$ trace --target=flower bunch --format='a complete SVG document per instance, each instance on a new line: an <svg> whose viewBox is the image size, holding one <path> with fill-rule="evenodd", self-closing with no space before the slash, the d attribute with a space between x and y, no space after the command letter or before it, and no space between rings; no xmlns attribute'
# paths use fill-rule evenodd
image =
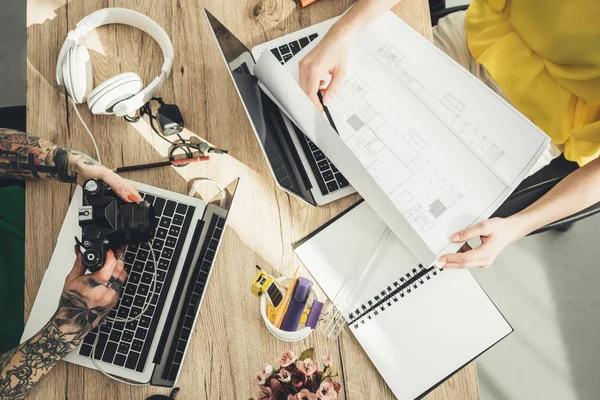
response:
<svg viewBox="0 0 600 400"><path fill-rule="evenodd" d="M332 368L333 362L329 355L322 356L323 370L319 370L317 362L313 361L314 355L313 348L304 351L298 358L291 350L285 350L276 361L277 369L268 363L252 383L259 387L259 392L257 400L333 400L337 399L340 388L340 384L332 379L338 376L339 372L333 374Z"/></svg>

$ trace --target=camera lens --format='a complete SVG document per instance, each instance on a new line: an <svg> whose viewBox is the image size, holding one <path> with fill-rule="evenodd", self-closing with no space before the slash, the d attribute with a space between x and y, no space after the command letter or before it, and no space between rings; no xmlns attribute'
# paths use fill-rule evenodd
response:
<svg viewBox="0 0 600 400"><path fill-rule="evenodd" d="M155 225L155 219L154 210L151 204L145 201L138 203L131 203L121 204L118 211L118 233L119 231L118 245L130 245L144 243L150 241L154 235Z"/></svg>

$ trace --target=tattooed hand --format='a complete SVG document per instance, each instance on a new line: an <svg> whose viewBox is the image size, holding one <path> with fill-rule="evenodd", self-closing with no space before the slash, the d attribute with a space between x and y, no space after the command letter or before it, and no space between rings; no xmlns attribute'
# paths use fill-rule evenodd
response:
<svg viewBox="0 0 600 400"><path fill-rule="evenodd" d="M91 178L103 179L115 192L121 199L127 202L138 202L142 200L136 188L128 182L84 153L58 146L46 140L17 131L0 128L0 177L8 177L29 179L34 178L47 178L69 183L82 183Z"/></svg>
<svg viewBox="0 0 600 400"><path fill-rule="evenodd" d="M122 252L118 250L116 256L112 251L108 251L104 267L92 274L84 275L85 269L82 263L81 254L75 249L77 257L73 268L65 280L65 284L57 312L44 328L36 335L19 346L0 355L0 398L20 399L26 397L37 382L50 371L53 366L78 346L87 333L99 324L100 322L116 304L127 275L125 271Z"/></svg>
<svg viewBox="0 0 600 400"><path fill-rule="evenodd" d="M91 274L84 275L85 269L81 259L81 254L75 249L77 258L72 270L66 278L65 284L55 319L65 334L72 335L74 340L80 340L91 330L96 327L109 311L116 305L123 285L127 276L121 251L117 251L117 257L110 249L106 255L106 260L103 268Z"/></svg>

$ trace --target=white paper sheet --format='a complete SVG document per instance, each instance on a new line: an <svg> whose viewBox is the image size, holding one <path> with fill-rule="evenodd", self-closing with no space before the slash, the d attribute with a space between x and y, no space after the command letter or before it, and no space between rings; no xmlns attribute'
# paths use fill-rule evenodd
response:
<svg viewBox="0 0 600 400"><path fill-rule="evenodd" d="M298 87L298 61L317 43L312 43L283 67L265 52L259 59L255 73L264 86L305 133L324 151L379 215L422 263L429 265L437 256L457 250L460 246L449 241L451 234L489 217L527 175L547 145L549 138L510 105L390 12L367 26L351 44L346 79L328 106L340 135L335 135ZM338 160L349 156L341 141L359 163L350 167ZM292 77L282 76L283 68ZM368 174L358 173L359 166Z"/></svg>
<svg viewBox="0 0 600 400"><path fill-rule="evenodd" d="M385 311L378 308L377 316L373 313L352 325L351 330L398 399L412 399L424 393L510 333L512 329L468 271L446 270L431 276L402 297L396 296L390 300L391 305L384 304ZM377 239L376 232L381 221L369 206L364 202L294 249L296 253L330 299L335 297L348 272ZM365 303L384 292L408 272L417 267L418 263L401 241L395 238L367 286L363 288L359 303Z"/></svg>

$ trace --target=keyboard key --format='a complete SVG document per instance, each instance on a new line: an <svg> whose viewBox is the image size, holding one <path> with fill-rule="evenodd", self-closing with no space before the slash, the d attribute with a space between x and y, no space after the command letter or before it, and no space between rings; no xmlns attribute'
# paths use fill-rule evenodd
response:
<svg viewBox="0 0 600 400"><path fill-rule="evenodd" d="M133 304L137 307L143 308L145 301L145 297L140 295L137 295L134 300Z"/></svg>
<svg viewBox="0 0 600 400"><path fill-rule="evenodd" d="M320 161L326 158L322 151L318 150L313 153L313 157L314 157L316 161Z"/></svg>
<svg viewBox="0 0 600 400"><path fill-rule="evenodd" d="M137 320L133 320L126 323L126 329L132 331L132 332L136 330L137 328L138 322Z"/></svg>
<svg viewBox="0 0 600 400"><path fill-rule="evenodd" d="M337 168L336 168L334 164L331 164L331 168L334 173L335 173L339 172Z"/></svg>
<svg viewBox="0 0 600 400"><path fill-rule="evenodd" d="M100 331L105 333L109 333L111 331L112 327L112 323L109 321L104 321L100 327Z"/></svg>
<svg viewBox="0 0 600 400"><path fill-rule="evenodd" d="M129 308L125 307L120 307L117 313L117 317L122 319L126 319L128 315L129 311Z"/></svg>
<svg viewBox="0 0 600 400"><path fill-rule="evenodd" d="M132 344L131 346L131 350L138 352L141 352L143 345L144 344L142 340L139 340L135 339Z"/></svg>
<svg viewBox="0 0 600 400"><path fill-rule="evenodd" d="M289 61L293 56L292 54L286 54L283 56L284 62L285 62Z"/></svg>
<svg viewBox="0 0 600 400"><path fill-rule="evenodd" d="M330 170L326 170L321 174L324 180L327 182L333 179L334 179L334 175L332 171Z"/></svg>
<svg viewBox="0 0 600 400"><path fill-rule="evenodd" d="M314 142L310 141L310 139L307 139L308 144L311 151L313 152L319 150L319 149Z"/></svg>
<svg viewBox="0 0 600 400"><path fill-rule="evenodd" d="M142 277L141 282L147 284L151 284L153 279L153 275L147 272L145 273L144 273Z"/></svg>
<svg viewBox="0 0 600 400"><path fill-rule="evenodd" d="M281 46L280 45L279 50L283 57L284 56L287 54L291 53L289 48L287 44L285 44Z"/></svg>
<svg viewBox="0 0 600 400"><path fill-rule="evenodd" d="M184 220L184 216L182 215L177 214L173 217L172 222L174 224L180 226L182 225Z"/></svg>
<svg viewBox="0 0 600 400"><path fill-rule="evenodd" d="M148 259L149 255L149 251L140 249L137 254L136 257L136 261L139 261L144 262ZM147 247L147 244L146 245Z"/></svg>
<svg viewBox="0 0 600 400"><path fill-rule="evenodd" d="M114 330L113 330L110 335L109 340L114 342L118 343L121 337L121 332Z"/></svg>
<svg viewBox="0 0 600 400"><path fill-rule="evenodd" d="M141 312L141 308L133 307L132 307L129 314L130 318L134 318L138 316Z"/></svg>
<svg viewBox="0 0 600 400"><path fill-rule="evenodd" d="M329 169L329 163L327 159L324 160L320 161L319 161L317 165L318 165L320 171L323 171Z"/></svg>
<svg viewBox="0 0 600 400"><path fill-rule="evenodd" d="M282 61L281 55L280 54L277 48L272 48L271 51L276 58L280 61Z"/></svg>
<svg viewBox="0 0 600 400"><path fill-rule="evenodd" d="M171 218L166 217L162 217L160 221L160 226L165 228L169 228L171 224Z"/></svg>
<svg viewBox="0 0 600 400"><path fill-rule="evenodd" d="M117 348L117 344L109 341L106 346L105 350L102 357L102 361L109 363L113 363L112 362L116 353Z"/></svg>
<svg viewBox="0 0 600 400"><path fill-rule="evenodd" d="M114 359L113 363L118 366L124 366L126 361L126 356L122 354L117 354Z"/></svg>
<svg viewBox="0 0 600 400"><path fill-rule="evenodd" d="M161 270L166 270L169 268L170 262L169 260L161 259L160 258L158 265L158 269Z"/></svg>
<svg viewBox="0 0 600 400"><path fill-rule="evenodd" d="M184 321L183 326L187 328L192 329L193 323L194 323L194 319L192 318L193 317L187 316Z"/></svg>
<svg viewBox="0 0 600 400"><path fill-rule="evenodd" d="M128 282L134 284L140 283L139 282L141 277L141 273L137 272L133 272L129 275L128 280Z"/></svg>
<svg viewBox="0 0 600 400"><path fill-rule="evenodd" d="M162 257L167 259L171 259L171 258L173 254L173 249L169 248L164 248L162 252Z"/></svg>
<svg viewBox="0 0 600 400"><path fill-rule="evenodd" d="M220 217L217 217L217 226L218 228L223 229L225 225L225 219Z"/></svg>
<svg viewBox="0 0 600 400"><path fill-rule="evenodd" d="M308 38L306 37L302 37L304 38L299 39L299 42L302 48L306 47L310 42Z"/></svg>
<svg viewBox="0 0 600 400"><path fill-rule="evenodd" d="M155 305L158 303L159 295L160 294L156 293L152 296L151 302L150 300L150 304Z"/></svg>
<svg viewBox="0 0 600 400"><path fill-rule="evenodd" d="M144 200L150 203L152 205L155 200L155 196L151 195L146 193L146 194L143 195Z"/></svg>
<svg viewBox="0 0 600 400"><path fill-rule="evenodd" d="M139 353L131 352L130 352L126 362L125 365L126 368L131 369L135 369L136 366L139 358Z"/></svg>
<svg viewBox="0 0 600 400"><path fill-rule="evenodd" d="M327 182L327 187L330 192L331 192L335 191L339 189L339 187L336 181L329 181L331 182Z"/></svg>
<svg viewBox="0 0 600 400"><path fill-rule="evenodd" d="M184 353L182 352L176 352L174 359L174 362L179 364L180 363L182 362L183 357Z"/></svg>
<svg viewBox="0 0 600 400"><path fill-rule="evenodd" d="M148 331L147 330L147 329L139 327L135 333L135 338L137 339L144 340L146 337ZM134 341L134 342L135 343L137 340Z"/></svg>
<svg viewBox="0 0 600 400"><path fill-rule="evenodd" d="M311 42L319 36L317 35L319 34L315 33L311 35L310 34L309 39Z"/></svg>
<svg viewBox="0 0 600 400"><path fill-rule="evenodd" d="M157 278L159 282L164 282L164 281L166 277L166 272L162 270L158 270L157 273Z"/></svg>
<svg viewBox="0 0 600 400"><path fill-rule="evenodd" d="M156 232L156 233L155 237L157 238L164 239L167 235L167 229L163 228L158 228Z"/></svg>
<svg viewBox="0 0 600 400"><path fill-rule="evenodd" d="M218 245L219 244L218 240L214 239L212 239L209 244L208 248L214 251L217 251Z"/></svg>
<svg viewBox="0 0 600 400"><path fill-rule="evenodd" d="M123 322L114 322L113 327L114 330L123 331L124 327L125 327L125 323Z"/></svg>
<svg viewBox="0 0 600 400"><path fill-rule="evenodd" d="M164 241L160 239L155 238L153 241L152 245L153 249L158 250L162 249L162 248L164 245Z"/></svg>
<svg viewBox="0 0 600 400"><path fill-rule="evenodd" d="M124 330L122 334L121 341L122 342L131 342L133 339L133 332L132 332L128 330Z"/></svg>
<svg viewBox="0 0 600 400"><path fill-rule="evenodd" d="M349 182L342 174L339 173L334 175L340 187L341 189L350 185Z"/></svg>
<svg viewBox="0 0 600 400"><path fill-rule="evenodd" d="M162 288L163 284L159 282L157 282L156 285L156 293L160 293L162 290Z"/></svg>
<svg viewBox="0 0 600 400"><path fill-rule="evenodd" d="M88 357L91 355L92 350L92 346L84 343L81 347L79 353L79 354L83 356Z"/></svg>
<svg viewBox="0 0 600 400"><path fill-rule="evenodd" d="M145 263L146 262L140 261L136 261L133 266L132 271L134 272L141 273L144 271Z"/></svg>
<svg viewBox="0 0 600 400"><path fill-rule="evenodd" d="M125 254L125 263L130 264L131 264L134 262L135 258L135 253L128 251Z"/></svg>
<svg viewBox="0 0 600 400"><path fill-rule="evenodd" d="M301 49L300 43L298 41L294 41L289 43L289 47L294 55L296 55Z"/></svg>
<svg viewBox="0 0 600 400"><path fill-rule="evenodd" d="M177 242L177 238L176 238L172 236L167 236L165 243L165 246L173 248L175 247Z"/></svg>
<svg viewBox="0 0 600 400"><path fill-rule="evenodd" d="M154 203L154 205L155 215L159 216L163 214L163 209L166 202L165 199L157 197Z"/></svg>
<svg viewBox="0 0 600 400"><path fill-rule="evenodd" d="M163 215L170 217L172 217L175 211L176 207L177 204L174 201L168 200L164 209Z"/></svg>
<svg viewBox="0 0 600 400"><path fill-rule="evenodd" d="M138 289L137 293L141 295L146 296L148 292L149 288L149 286L144 284L140 284L138 287Z"/></svg>
<svg viewBox="0 0 600 400"><path fill-rule="evenodd" d="M179 203L176 208L176 212L179 214L185 215L188 209L188 206L186 205L187 204Z"/></svg>
<svg viewBox="0 0 600 400"><path fill-rule="evenodd" d="M151 322L151 318L145 315L140 318L139 325L140 327L147 328L149 327Z"/></svg>
<svg viewBox="0 0 600 400"><path fill-rule="evenodd" d="M101 356L102 355L107 342L107 335L105 334L101 334L99 338L96 346L94 351L93 352L94 359L99 360Z"/></svg>
<svg viewBox="0 0 600 400"><path fill-rule="evenodd" d="M181 228L176 226L172 226L169 230L169 234L173 236L178 237L181 230Z"/></svg>

